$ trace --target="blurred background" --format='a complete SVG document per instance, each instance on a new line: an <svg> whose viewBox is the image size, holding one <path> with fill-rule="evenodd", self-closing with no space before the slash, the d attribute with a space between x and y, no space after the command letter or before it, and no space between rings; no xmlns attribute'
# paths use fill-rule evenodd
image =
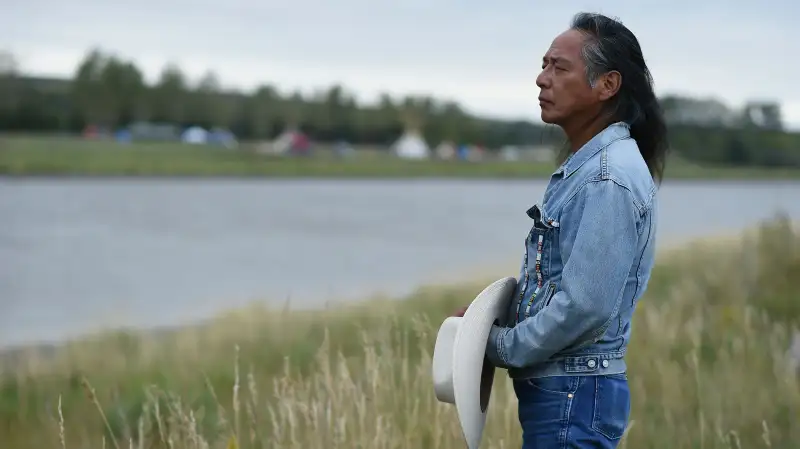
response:
<svg viewBox="0 0 800 449"><path fill-rule="evenodd" d="M800 219L800 116L798 3L787 1L562 1L551 3L514 0L499 3L444 0L406 1L140 0L134 4L104 0L29 0L0 6L0 346L4 351L36 343L58 343L103 329L153 329L193 323L254 303L314 313L339 301L408 295L427 284L460 284L497 275L516 275L530 221L524 212L541 199L563 138L561 131L540 121L535 80L550 41L569 26L572 15L584 9L619 17L638 36L670 124L671 155L660 195L659 245L664 248L696 237L733 234L780 213L792 220ZM45 402L52 417L61 385L42 399L0 387L0 410L35 429L39 422L22 416ZM70 358L64 373L71 386L85 365ZM34 437L8 425L21 448ZM185 379L151 370L140 379ZM779 418L797 416L797 402L790 403ZM759 435L761 420L742 421ZM728 273L738 279L748 273L744 267ZM108 372L108 391L120 382ZM686 429L677 425L665 434L676 435ZM226 358L234 346L224 339ZM787 423L783 437L789 442L791 427ZM708 437L700 430L694 443ZM687 417L686 427L701 422Z"/></svg>
<svg viewBox="0 0 800 449"><path fill-rule="evenodd" d="M173 324L202 317L258 299L303 306L378 292L405 294L417 285L517 261L528 224L524 211L541 197L563 135L539 122L536 80L542 54L575 12L596 6L589 2L475 4L452 2L282 2L237 0L225 2L144 1L135 5L87 0L71 4L37 0L2 7L0 30L0 183L0 344L58 339L101 326ZM797 5L774 1L768 8L748 2L615 2L597 10L620 17L639 37L671 124L672 154L663 191L661 232L668 237L733 231L780 210L800 214L800 95L795 78L800 35L789 19Z"/></svg>

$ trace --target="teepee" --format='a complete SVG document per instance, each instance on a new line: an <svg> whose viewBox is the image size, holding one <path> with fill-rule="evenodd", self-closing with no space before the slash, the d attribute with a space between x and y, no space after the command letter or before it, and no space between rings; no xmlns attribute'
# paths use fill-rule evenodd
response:
<svg viewBox="0 0 800 449"><path fill-rule="evenodd" d="M403 121L405 125L405 131L393 145L393 151L399 157L406 159L425 159L430 157L430 149L422 134L419 130L421 121L415 111L411 110L407 110L403 115Z"/></svg>
<svg viewBox="0 0 800 449"><path fill-rule="evenodd" d="M415 130L407 130L395 143L393 146L394 151L397 156L406 159L424 159L429 157L430 150L428 145L421 134Z"/></svg>

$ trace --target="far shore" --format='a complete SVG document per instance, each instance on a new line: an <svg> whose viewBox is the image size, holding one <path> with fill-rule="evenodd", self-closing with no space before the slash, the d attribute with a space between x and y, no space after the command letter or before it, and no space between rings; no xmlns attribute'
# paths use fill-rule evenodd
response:
<svg viewBox="0 0 800 449"><path fill-rule="evenodd" d="M277 156L257 153L253 144L242 144L238 149L227 149L208 146L195 146L176 143L122 144L106 141L86 141L78 139L6 138L0 142L0 176L9 177L176 178L238 178L301 179L305 178L340 179L419 179L423 178L512 180L517 179L548 179L556 168L554 163L528 160L510 161L500 160L496 154L482 161L441 160L434 159L410 160L395 157L388 148L359 148L352 156L340 157L328 146L321 146L309 156ZM665 180L800 180L800 169L748 167L702 166L673 158L667 165Z"/></svg>

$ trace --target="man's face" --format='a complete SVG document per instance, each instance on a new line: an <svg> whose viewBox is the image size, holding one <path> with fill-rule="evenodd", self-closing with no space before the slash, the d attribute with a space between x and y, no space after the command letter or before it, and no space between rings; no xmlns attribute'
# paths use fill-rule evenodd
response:
<svg viewBox="0 0 800 449"><path fill-rule="evenodd" d="M543 58L542 65L542 71L536 79L537 85L540 89L539 99L541 110L541 119L547 124L563 125L572 118L599 110L600 102L587 80L586 69L581 53L585 37L579 31L569 30L556 37Z"/></svg>

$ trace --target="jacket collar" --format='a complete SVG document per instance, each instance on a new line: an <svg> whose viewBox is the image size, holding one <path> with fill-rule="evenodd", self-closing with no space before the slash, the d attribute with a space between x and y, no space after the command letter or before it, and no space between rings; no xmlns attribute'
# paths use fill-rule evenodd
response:
<svg viewBox="0 0 800 449"><path fill-rule="evenodd" d="M628 124L624 122L616 122L607 127L591 139L577 151L571 154L561 165L554 174L563 173L565 178L569 176L600 151L605 148L614 141L630 137L630 128Z"/></svg>

